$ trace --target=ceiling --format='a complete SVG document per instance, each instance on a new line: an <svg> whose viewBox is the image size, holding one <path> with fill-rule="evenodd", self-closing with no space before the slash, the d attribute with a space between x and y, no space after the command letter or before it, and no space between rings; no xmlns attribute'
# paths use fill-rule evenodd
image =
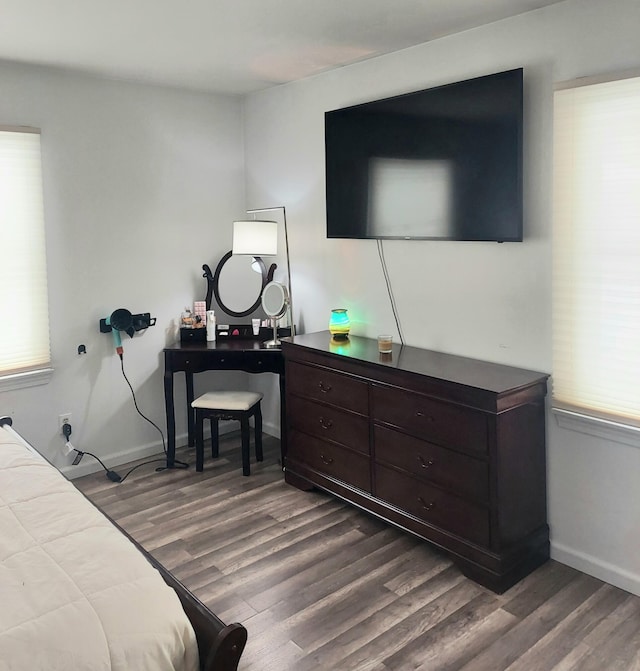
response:
<svg viewBox="0 0 640 671"><path fill-rule="evenodd" d="M562 0L54 0L0 0L0 59L68 68L107 77L149 82L233 94L243 94L423 43L437 38L556 3Z"/></svg>

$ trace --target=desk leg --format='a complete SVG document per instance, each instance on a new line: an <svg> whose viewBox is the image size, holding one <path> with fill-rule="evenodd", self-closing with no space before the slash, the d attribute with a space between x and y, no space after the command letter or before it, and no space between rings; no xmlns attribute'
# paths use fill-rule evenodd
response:
<svg viewBox="0 0 640 671"><path fill-rule="evenodd" d="M167 468L173 468L175 460L175 449L176 445L175 432L175 416L174 401L173 378L173 373L165 368L164 381L165 405L167 432Z"/></svg>
<svg viewBox="0 0 640 671"><path fill-rule="evenodd" d="M194 384L193 373L185 372L186 393L187 407L188 433L188 443L189 447L193 447L195 444L195 412L192 407L192 403L194 399Z"/></svg>

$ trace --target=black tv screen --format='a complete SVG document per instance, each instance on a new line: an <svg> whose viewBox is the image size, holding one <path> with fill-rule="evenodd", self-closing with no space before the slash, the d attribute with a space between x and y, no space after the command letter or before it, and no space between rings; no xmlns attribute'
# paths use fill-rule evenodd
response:
<svg viewBox="0 0 640 671"><path fill-rule="evenodd" d="M523 123L523 72L522 68L327 112L325 120L327 238L432 239L506 242L522 240L522 145Z"/></svg>

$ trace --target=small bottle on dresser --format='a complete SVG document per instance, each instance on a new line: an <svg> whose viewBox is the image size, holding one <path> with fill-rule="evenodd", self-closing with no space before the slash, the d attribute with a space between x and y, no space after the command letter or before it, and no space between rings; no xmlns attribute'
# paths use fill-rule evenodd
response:
<svg viewBox="0 0 640 671"><path fill-rule="evenodd" d="M216 340L216 321L215 314L213 310L206 311L206 338L208 342L212 342Z"/></svg>

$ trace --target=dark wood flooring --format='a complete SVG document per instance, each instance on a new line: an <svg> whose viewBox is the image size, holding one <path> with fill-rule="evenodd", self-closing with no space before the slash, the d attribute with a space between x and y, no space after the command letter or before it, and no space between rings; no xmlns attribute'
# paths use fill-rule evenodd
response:
<svg viewBox="0 0 640 671"><path fill-rule="evenodd" d="M156 463L136 469L121 485L110 482L103 472L75 480L75 484L130 533L226 622L242 622L250 635L240 666L241 671L410 671L631 671L640 669L640 598L551 560L503 595L496 595L465 578L450 561L424 543L327 494L318 491L302 492L285 484L279 463L279 441L265 435L265 461L252 466L252 476L241 476L239 434L229 434L221 439L221 457L214 461L207 455L204 473L196 473L193 450L179 449L176 457L192 464L190 469L155 472ZM123 476L133 464L116 469Z"/></svg>

